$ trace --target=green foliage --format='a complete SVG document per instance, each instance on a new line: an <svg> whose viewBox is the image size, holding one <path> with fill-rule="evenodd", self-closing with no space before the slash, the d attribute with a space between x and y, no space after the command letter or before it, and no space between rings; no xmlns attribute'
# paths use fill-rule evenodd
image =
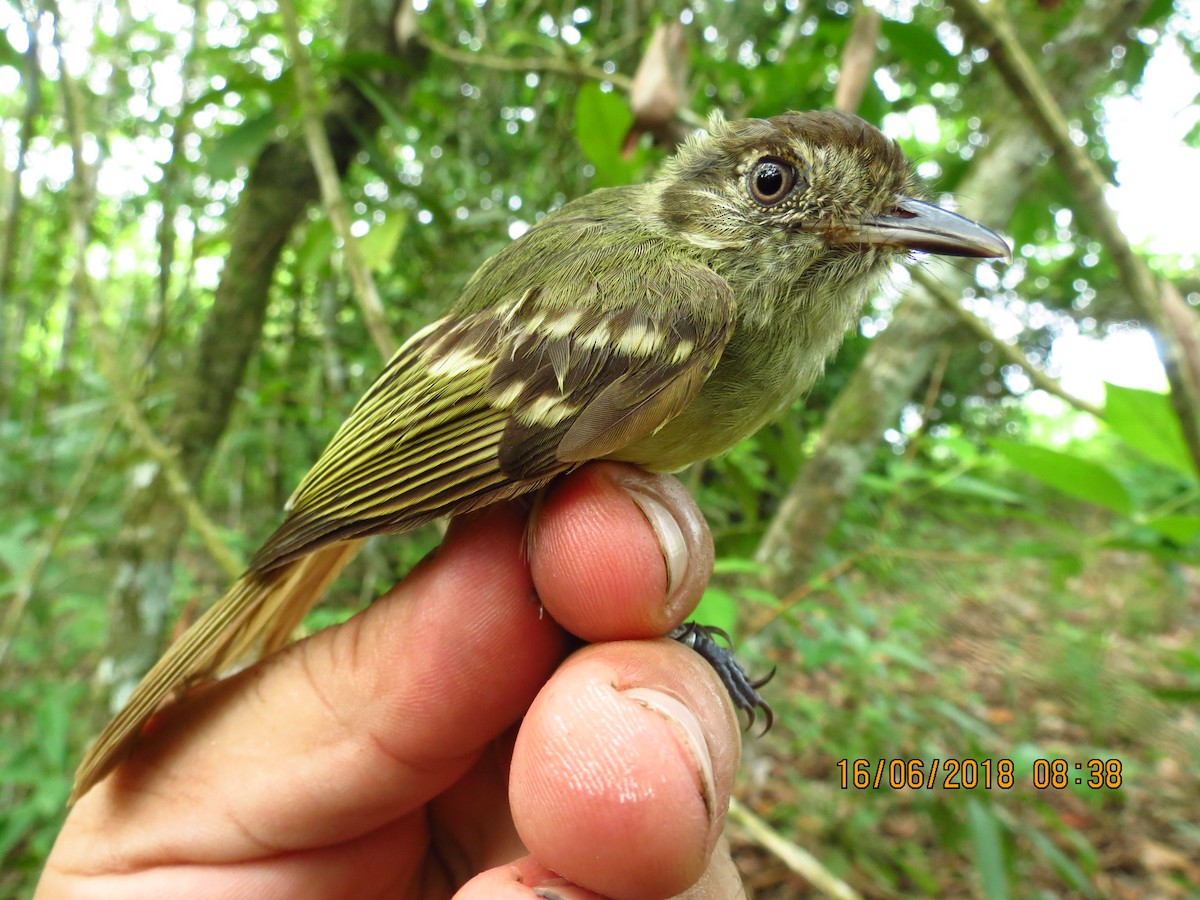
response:
<svg viewBox="0 0 1200 900"><path fill-rule="evenodd" d="M776 750L795 774L770 787L772 819L781 829L799 821L816 830L824 861L839 872L869 873L873 883L903 894L959 893L932 857L891 833L912 834L972 861L963 876L974 891L987 896L1024 896L1030 880L1052 878L1081 896L1097 896L1098 833L1122 833L1114 814L1125 805L1125 793L1070 784L1061 791L1035 791L1030 782L1038 760L1120 759L1129 786L1146 776L1132 771L1164 754L1174 717L1187 715L1197 696L1197 657L1179 652L1178 636L1195 627L1195 612L1183 601L1187 585L1170 586L1167 568L1156 576L1126 550L1112 551L1112 535L1135 526L1146 498L1132 474L1141 461L1111 450L1111 435L1103 432L1074 449L1080 459L1101 458L1120 482L1130 484L1128 516L1047 491L982 441L942 427L905 459L885 452L845 517L830 556L856 565L834 565L808 582L809 596L785 606L765 597L743 619L759 620L762 608L782 613L755 642L779 673L770 693L785 749ZM874 790L828 793L838 759L921 760L927 773L935 760L1011 761L1017 782L1008 790ZM1190 777L1185 784L1162 786L1166 821L1185 813L1196 785ZM1154 672L1171 673L1176 689L1152 694L1138 683ZM1093 810L1086 832L1068 824L1079 802Z"/></svg>
<svg viewBox="0 0 1200 900"><path fill-rule="evenodd" d="M1104 466L1072 454L1010 441L993 440L992 446L1003 455L1017 468L1069 496L1109 508L1118 513L1127 514L1132 510L1131 501L1124 487Z"/></svg>
<svg viewBox="0 0 1200 900"><path fill-rule="evenodd" d="M1008 855L1004 843L1003 829L994 812L989 806L972 799L968 801L968 819L983 895L990 900L1004 900L1011 896L1006 860Z"/></svg>
<svg viewBox="0 0 1200 900"><path fill-rule="evenodd" d="M1178 419L1166 395L1108 384L1106 388L1105 421L1120 439L1152 461L1173 469L1194 481L1197 474L1182 433Z"/></svg>
<svg viewBox="0 0 1200 900"><path fill-rule="evenodd" d="M633 124L633 117L625 100L614 92L602 90L598 84L588 83L580 88L575 101L575 137L581 149L595 168L594 187L604 187L632 183L641 175L645 167L646 153L640 146L630 159L623 158L621 151L622 138Z"/></svg>

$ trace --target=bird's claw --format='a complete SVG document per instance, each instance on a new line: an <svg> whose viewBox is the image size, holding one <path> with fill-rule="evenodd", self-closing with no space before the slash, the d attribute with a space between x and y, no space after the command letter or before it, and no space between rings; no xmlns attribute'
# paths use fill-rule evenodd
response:
<svg viewBox="0 0 1200 900"><path fill-rule="evenodd" d="M766 676L756 680L750 678L734 656L731 648L732 642L728 634L720 627L703 625L693 622L687 622L673 630L667 636L693 649L713 667L729 694L736 708L748 714L747 729L752 728L760 711L765 719L764 734L772 728L774 717L771 707L757 691L770 681L775 673L774 667ZM720 638L725 644L719 643L713 638Z"/></svg>

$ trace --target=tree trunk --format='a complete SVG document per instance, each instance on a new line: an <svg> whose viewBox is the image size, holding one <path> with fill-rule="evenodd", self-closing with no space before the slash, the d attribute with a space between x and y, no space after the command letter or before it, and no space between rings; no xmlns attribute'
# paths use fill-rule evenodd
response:
<svg viewBox="0 0 1200 900"><path fill-rule="evenodd" d="M34 136L41 105L41 73L38 55L39 51L37 20L28 23L29 45L24 57L25 68L21 80L26 92L25 103L18 141L16 162L11 177L11 189L3 240L0 244L0 420L7 418L11 384L15 381L14 362L23 337L23 321L16 314L17 305L14 301L13 290L16 280L16 250L21 229L24 207L24 197L21 186L29 148ZM28 303L27 291L23 291L22 307Z"/></svg>
<svg viewBox="0 0 1200 900"><path fill-rule="evenodd" d="M769 589L782 594L806 581L846 502L873 459L884 430L894 422L928 372L936 351L956 322L919 284L907 293L886 330L873 342L861 365L834 402L813 453L794 480L756 553ZM994 226L1006 223L1022 191L1045 161L1046 147L1030 130L1012 99L1004 95L993 109L992 143L959 186L964 213ZM1149 0L1133 0L1118 4L1090 2L1045 53L1050 68L1062 71L1049 82L1059 88L1056 95L1066 110L1078 111L1110 63L1112 48L1122 42L1147 9ZM957 293L971 282L959 269L944 267L940 278Z"/></svg>
<svg viewBox="0 0 1200 900"><path fill-rule="evenodd" d="M297 134L267 147L254 165L229 226L230 252L208 316L165 428L166 438L178 450L180 466L190 483L198 487L227 424L249 360L258 348L276 266L293 227L303 220L308 205L318 198L318 187L302 135ZM117 570L111 607L109 653L112 664L110 678L116 696L133 684L158 655L167 629L174 558L186 525L159 469L149 462L131 470L130 499L117 540ZM345 11L350 23L345 48L346 54L384 54L398 59L402 65L384 70L377 87L385 97L402 97L423 65L426 53L414 39L398 46L396 23L407 0L349 0ZM333 88L324 121L339 173L343 174L360 148L359 135L371 134L381 125L379 111L346 80Z"/></svg>

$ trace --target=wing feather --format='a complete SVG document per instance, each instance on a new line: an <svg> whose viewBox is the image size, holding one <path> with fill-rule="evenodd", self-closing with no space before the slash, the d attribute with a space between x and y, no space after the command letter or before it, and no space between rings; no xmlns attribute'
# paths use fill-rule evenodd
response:
<svg viewBox="0 0 1200 900"><path fill-rule="evenodd" d="M572 269L514 269L494 278L476 276L455 312L418 332L394 355L292 495L284 521L254 557L246 574L165 653L86 755L76 779L77 798L118 761L154 710L175 692L198 679L217 675L250 654L278 649L367 535L408 529L441 516L459 513L538 489L559 474L654 433L688 405L716 365L734 328L736 309L729 285L699 263L676 262L647 273L643 270L652 250L639 245L618 252L582 237L573 245L583 254ZM479 290L497 282L508 286L506 296L480 299ZM565 224L585 230L594 223L570 218ZM530 239L547 240L548 228L531 230ZM503 253L481 269L505 264ZM632 254L625 263L611 258L621 252ZM613 273L610 277L589 277L588 272Z"/></svg>
<svg viewBox="0 0 1200 900"><path fill-rule="evenodd" d="M531 285L490 309L445 318L418 333L395 356L357 405L291 498L287 518L251 562L251 571L268 571L329 542L412 528L422 523L536 489L555 476L592 458L602 458L657 430L686 407L716 365L733 329L736 309L730 289L709 268L681 262L660 277L640 279L636 290L605 311L602 296L631 287L580 278L594 305L584 310L558 287ZM664 308L663 295L678 301Z"/></svg>

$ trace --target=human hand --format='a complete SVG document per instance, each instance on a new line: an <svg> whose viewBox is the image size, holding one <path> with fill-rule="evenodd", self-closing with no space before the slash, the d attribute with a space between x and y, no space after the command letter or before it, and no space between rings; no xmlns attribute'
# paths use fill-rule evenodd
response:
<svg viewBox="0 0 1200 900"><path fill-rule="evenodd" d="M73 807L48 861L37 897L304 897L383 896L500 900L743 896L721 831L740 746L737 721L724 689L709 666L682 645L656 638L684 620L698 600L712 569L712 541L697 509L677 480L606 462L585 467L551 487L524 550L527 510L517 502L495 506L452 522L442 547L385 596L343 625L327 629L231 678L195 690L156 717L131 758ZM563 629L593 643L561 661L572 641Z"/></svg>

